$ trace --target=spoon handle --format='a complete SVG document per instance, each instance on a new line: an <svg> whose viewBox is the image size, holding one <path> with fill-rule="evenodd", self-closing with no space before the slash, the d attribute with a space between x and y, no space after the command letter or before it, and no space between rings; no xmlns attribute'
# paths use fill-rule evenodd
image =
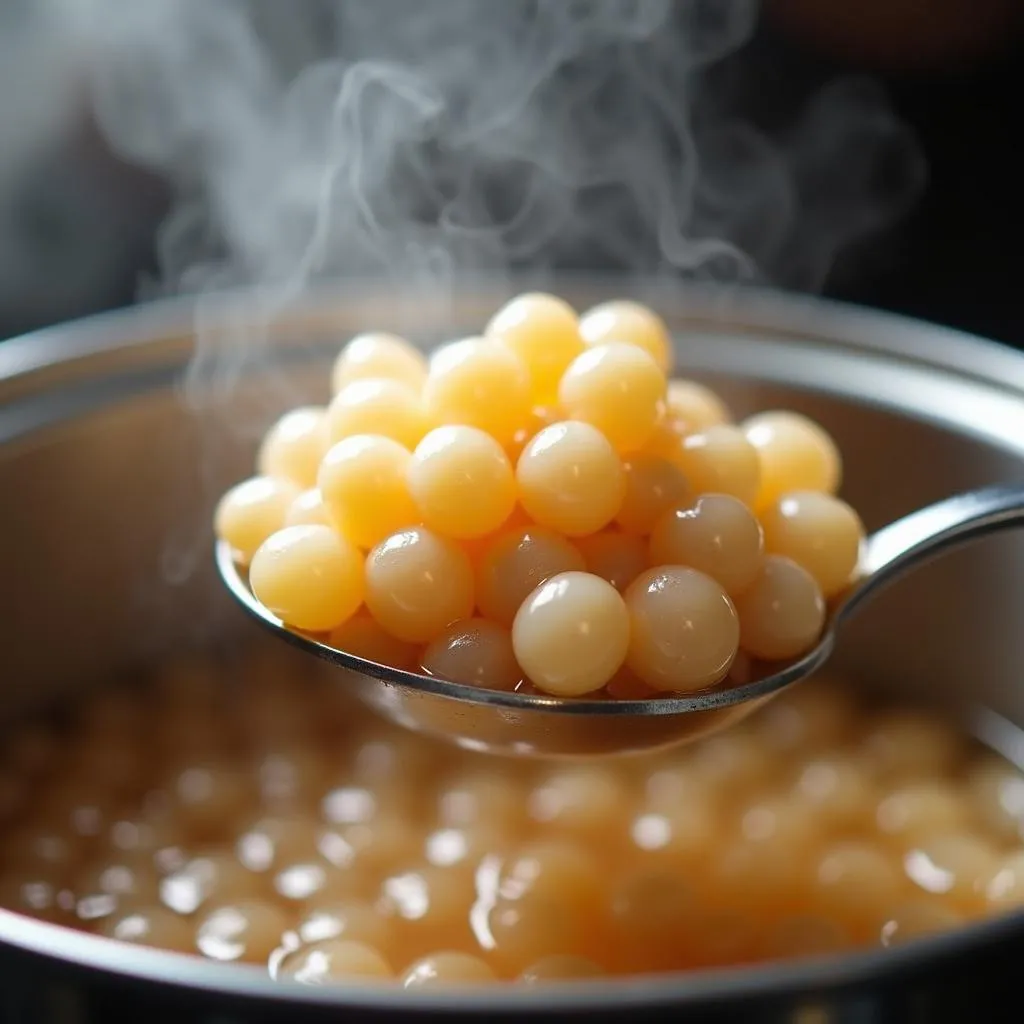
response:
<svg viewBox="0 0 1024 1024"><path fill-rule="evenodd" d="M872 534L865 542L861 564L861 579L844 603L842 611L847 612L871 591L892 581L900 574L951 548L1004 528L1024 523L1024 484L993 486L959 494L913 512Z"/></svg>

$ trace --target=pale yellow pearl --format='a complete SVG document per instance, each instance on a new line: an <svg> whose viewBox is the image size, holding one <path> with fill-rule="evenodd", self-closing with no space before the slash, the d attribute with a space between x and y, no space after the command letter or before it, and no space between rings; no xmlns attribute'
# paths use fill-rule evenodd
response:
<svg viewBox="0 0 1024 1024"><path fill-rule="evenodd" d="M332 631L326 641L331 647L377 663L408 671L416 671L420 651L415 644L403 642L390 634L368 614L361 613L353 616L338 628Z"/></svg>
<svg viewBox="0 0 1024 1024"><path fill-rule="evenodd" d="M471 338L451 343L436 351L431 359L423 396L427 409L436 423L474 426L488 433L503 445L509 443L529 417L532 405L529 374L521 358L509 348L494 339Z"/></svg>
<svg viewBox="0 0 1024 1024"><path fill-rule="evenodd" d="M334 526L328 510L324 504L321 492L316 486L302 492L292 502L285 517L283 526L315 525Z"/></svg>
<svg viewBox="0 0 1024 1024"><path fill-rule="evenodd" d="M220 500L215 511L214 525L217 536L228 544L237 558L247 564L261 544L284 526L285 518L293 502L301 491L292 481L259 475L232 487Z"/></svg>
<svg viewBox="0 0 1024 1024"><path fill-rule="evenodd" d="M472 565L467 555L453 542L424 527L414 527L391 535L373 549L366 560L366 603L375 620L392 635L406 642L428 642L450 623L471 616L474 604Z"/></svg>
<svg viewBox="0 0 1024 1024"><path fill-rule="evenodd" d="M568 571L553 577L542 584L526 599L516 616L512 629L512 641L517 660L530 680L542 691L560 696L578 696L598 690L613 677L624 661L629 643L629 618L622 597L609 583L592 574Z"/></svg>
<svg viewBox="0 0 1024 1024"><path fill-rule="evenodd" d="M331 374L332 390L335 394L352 382L364 379L390 379L401 383L417 391L422 388L427 372L427 361L422 352L400 337L385 332L371 332L352 338L343 348L336 359Z"/></svg>
<svg viewBox="0 0 1024 1024"><path fill-rule="evenodd" d="M731 595L735 596L747 588L757 576L763 562L763 539L760 525L748 506L733 496L721 494L704 494L691 504L670 509L657 519L651 533L649 545L651 563L657 565L685 565L704 573L714 579Z"/></svg>
<svg viewBox="0 0 1024 1024"><path fill-rule="evenodd" d="M716 425L699 433L689 434L678 443L671 457L687 478L692 493L696 495L714 493L730 495L752 507L758 493L761 472L757 452L739 428L728 425Z"/></svg>
<svg viewBox="0 0 1024 1024"><path fill-rule="evenodd" d="M641 348L621 343L611 343L591 348L576 358L563 375L558 392L559 405L569 419L589 423L596 427L616 449L622 452L637 452L650 440L664 412L666 381L655 360Z"/></svg>
<svg viewBox="0 0 1024 1024"><path fill-rule="evenodd" d="M456 540L478 538L494 532L509 518L516 503L516 485L512 467L502 446L492 437L478 428L466 426L444 426L429 432L416 448L406 472L409 491L424 524Z"/></svg>
<svg viewBox="0 0 1024 1024"><path fill-rule="evenodd" d="M740 629L735 608L726 593L713 579L695 570L677 566L663 566L648 570L636 578L626 591L625 602L629 614L630 632L628 663L631 670L647 684L661 691L694 691L710 686L725 677L737 653Z"/></svg>
<svg viewBox="0 0 1024 1024"><path fill-rule="evenodd" d="M663 514L672 508L685 503L690 495L689 483L678 466L668 459L658 456L635 454L624 463L626 486L623 501L615 521L624 532L640 536L650 534L655 523Z"/></svg>
<svg viewBox="0 0 1024 1024"><path fill-rule="evenodd" d="M354 435L378 435L391 438L412 451L433 424L418 393L406 384L390 379L373 378L357 380L345 386L333 399L327 410L329 439L331 445Z"/></svg>
<svg viewBox="0 0 1024 1024"><path fill-rule="evenodd" d="M412 964L404 973L401 980L402 988L428 990L428 989L456 987L494 983L498 980L492 968L480 958L466 953L456 952L439 952L423 958Z"/></svg>
<svg viewBox="0 0 1024 1024"><path fill-rule="evenodd" d="M593 425L581 422L567 421L554 424L540 431L527 445L517 463L516 476L522 506L534 521L571 537L592 533L607 525L621 509L626 489L625 474L618 456L606 437Z"/></svg>
<svg viewBox="0 0 1024 1024"><path fill-rule="evenodd" d="M819 492L801 491L786 493L761 512L766 551L789 558L798 563L814 577L826 598L833 597L848 587L858 565L864 534L864 528L858 515L848 504L830 495Z"/></svg>
<svg viewBox="0 0 1024 1024"><path fill-rule="evenodd" d="M720 397L707 387L694 381L676 379L668 382L667 409L670 416L687 425L687 432L695 432L705 430L713 426L728 424L732 419L730 411Z"/></svg>
<svg viewBox="0 0 1024 1024"><path fill-rule="evenodd" d="M735 599L740 623L740 643L744 650L755 657L771 660L782 660L798 656L809 650L818 639L824 626L826 609L820 589L812 576L793 561L777 555L770 555L765 557L756 579Z"/></svg>
<svg viewBox="0 0 1024 1024"><path fill-rule="evenodd" d="M381 981L393 978L393 971L383 955L375 948L362 942L344 939L328 939L305 946L286 957L280 965L277 975L305 985L351 984L361 981Z"/></svg>
<svg viewBox="0 0 1024 1024"><path fill-rule="evenodd" d="M810 490L833 494L837 491L841 478L841 457L835 442L820 426L804 416L793 412L771 411L750 417L742 425L743 433L758 452L760 467L760 487L757 497L757 506L763 509L787 492Z"/></svg>
<svg viewBox="0 0 1024 1024"><path fill-rule="evenodd" d="M328 448L328 434L326 410L320 407L304 407L293 410L277 421L264 438L257 456L257 470L263 475L288 479L301 488L309 488L315 484L320 461Z"/></svg>
<svg viewBox="0 0 1024 1024"><path fill-rule="evenodd" d="M671 372L673 357L671 337L665 324L652 310L636 302L625 300L613 300L594 307L587 311L580 320L579 331L585 343L589 346L603 345L612 342L622 342L639 347L650 355L664 374Z"/></svg>
<svg viewBox="0 0 1024 1024"><path fill-rule="evenodd" d="M294 526L278 531L257 550L250 565L249 579L254 595L269 610L288 625L298 629L318 632L333 629L350 617L361 605L363 598L363 558L358 549L328 526Z"/></svg>
<svg viewBox="0 0 1024 1024"><path fill-rule="evenodd" d="M512 299L495 314L485 329L485 336L499 340L518 355L529 372L533 401L541 404L553 401L557 395L558 385L562 375L573 359L583 351L584 345L580 336L578 318L572 307L561 298L543 293L528 293Z"/></svg>

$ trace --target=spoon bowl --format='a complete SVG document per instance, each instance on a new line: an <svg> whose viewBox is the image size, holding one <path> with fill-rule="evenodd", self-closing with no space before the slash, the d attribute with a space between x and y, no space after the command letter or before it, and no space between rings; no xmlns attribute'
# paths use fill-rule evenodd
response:
<svg viewBox="0 0 1024 1024"><path fill-rule="evenodd" d="M382 665L333 648L289 628L255 598L228 545L218 541L215 551L216 567L230 594L252 617L281 638L332 665L357 697L401 726L443 737L465 748L517 756L568 757L633 753L692 741L741 720L783 690L818 671L832 655L841 625L869 598L898 577L947 550L1024 521L1024 485L1002 485L963 493L913 512L869 536L864 543L858 576L844 593L831 602L824 628L814 648L789 662L746 662L725 681L705 690L636 701L568 698L488 690Z"/></svg>

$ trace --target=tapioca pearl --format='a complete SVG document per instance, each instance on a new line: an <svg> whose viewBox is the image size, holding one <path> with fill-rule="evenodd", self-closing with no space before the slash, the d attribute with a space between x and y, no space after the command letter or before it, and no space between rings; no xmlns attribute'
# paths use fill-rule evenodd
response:
<svg viewBox="0 0 1024 1024"><path fill-rule="evenodd" d="M323 495L319 488L314 486L302 491L292 502L285 516L283 526L318 525L336 527L329 510L324 502Z"/></svg>
<svg viewBox="0 0 1024 1024"><path fill-rule="evenodd" d="M348 438L361 435L372 435L388 437L411 451L436 422L417 391L402 382L383 378L367 378L351 382L334 396L327 410L328 441L333 446Z"/></svg>
<svg viewBox="0 0 1024 1024"><path fill-rule="evenodd" d="M912 895L912 889L902 873L899 860L866 839L841 841L826 848L812 866L811 875L812 892L815 908L828 916L847 922L852 934L861 939L877 934L877 930L887 919L891 908Z"/></svg>
<svg viewBox="0 0 1024 1024"><path fill-rule="evenodd" d="M918 901L904 903L891 909L879 931L878 940L885 947L895 946L905 942L938 934L955 929L965 923L964 916L953 907L938 902Z"/></svg>
<svg viewBox="0 0 1024 1024"><path fill-rule="evenodd" d="M1008 843L1019 842L1024 832L1024 775L1016 768L1001 758L993 756L979 759L969 768L967 776L967 790L974 814L982 825L998 840Z"/></svg>
<svg viewBox="0 0 1024 1024"><path fill-rule="evenodd" d="M796 780L790 797L808 808L823 828L831 831L872 829L873 817L880 795L874 782L854 757L841 754L833 757L818 757L798 766Z"/></svg>
<svg viewBox="0 0 1024 1024"><path fill-rule="evenodd" d="M649 355L664 374L670 373L673 365L673 353L671 337L663 320L646 306L631 300L614 300L597 305L585 312L579 322L579 332L585 344L590 347L616 342L629 344L641 349Z"/></svg>
<svg viewBox="0 0 1024 1024"><path fill-rule="evenodd" d="M392 920L374 907L371 893L366 893L362 898L356 897L337 900L313 900L299 921L296 930L301 941L308 944L334 939L362 942L380 949L390 949L392 935Z"/></svg>
<svg viewBox="0 0 1024 1024"><path fill-rule="evenodd" d="M406 969L401 980L402 988L422 990L457 988L497 983L498 979L492 968L480 957L461 952L440 952L431 954L418 960Z"/></svg>
<svg viewBox="0 0 1024 1024"><path fill-rule="evenodd" d="M553 830L588 838L609 837L620 831L631 805L632 795L621 774L613 770L587 766L556 770L541 778L529 796L528 805L531 818L546 830Z"/></svg>
<svg viewBox="0 0 1024 1024"><path fill-rule="evenodd" d="M525 823L528 811L528 789L524 777L518 773L496 770L481 766L467 766L441 779L437 793L437 821L442 827L459 828L490 827L496 829L516 831Z"/></svg>
<svg viewBox="0 0 1024 1024"><path fill-rule="evenodd" d="M497 895L503 899L536 901L573 910L578 915L584 915L599 906L604 880L597 858L584 844L565 839L540 838L509 850L502 864L497 884Z"/></svg>
<svg viewBox="0 0 1024 1024"><path fill-rule="evenodd" d="M263 476L258 476L236 485L222 497L215 512L214 525L218 538L228 544L238 559L247 564L261 545L273 534L282 528L289 509L300 492L300 488L286 480Z"/></svg>
<svg viewBox="0 0 1024 1024"><path fill-rule="evenodd" d="M332 830L334 834L340 836L348 848L330 842L326 834L321 838L320 851L327 860L339 867L353 867L370 877L379 878L412 861L419 850L422 840L422 834L418 826L402 817L386 815L369 822Z"/></svg>
<svg viewBox="0 0 1024 1024"><path fill-rule="evenodd" d="M723 401L716 393L706 386L691 380L675 379L668 382L667 407L670 414L691 426L694 431L704 430L712 426L728 424L732 419L731 412Z"/></svg>
<svg viewBox="0 0 1024 1024"><path fill-rule="evenodd" d="M790 850L783 841L776 843L752 840L742 835L735 835L721 845L710 872L709 884L716 906L755 915L777 914L785 910L792 911L808 904L808 879L811 869L808 858L813 855L806 851L800 853Z"/></svg>
<svg viewBox="0 0 1024 1024"><path fill-rule="evenodd" d="M64 884L66 872L54 870L47 864L27 865L6 867L0 875L0 907L41 920L53 923L70 924L74 922L74 895Z"/></svg>
<svg viewBox="0 0 1024 1024"><path fill-rule="evenodd" d="M991 877L999 858L996 846L979 835L964 832L939 835L907 850L903 856L904 873L923 892L947 898L949 902L966 910L983 905L985 900L984 889L987 879Z"/></svg>
<svg viewBox="0 0 1024 1024"><path fill-rule="evenodd" d="M482 614L500 625L511 627L518 609L534 589L549 578L565 571L581 571L585 567L584 556L571 542L551 530L533 525L505 529L488 543L475 567L477 604Z"/></svg>
<svg viewBox="0 0 1024 1024"><path fill-rule="evenodd" d="M543 429L559 420L558 407L545 406L533 408L528 417L505 446L505 450L510 460L514 466L531 440ZM524 516L521 506L517 506L517 511Z"/></svg>
<svg viewBox="0 0 1024 1024"><path fill-rule="evenodd" d="M226 904L211 910L198 920L195 933L195 944L201 954L210 959L227 962L240 962L265 964L293 923L293 918L286 910L270 902L254 899L244 899Z"/></svg>
<svg viewBox="0 0 1024 1024"><path fill-rule="evenodd" d="M694 746L687 760L689 768L707 792L715 794L724 801L740 799L765 788L778 778L781 767L771 751L765 748L751 732L738 727L712 735Z"/></svg>
<svg viewBox="0 0 1024 1024"><path fill-rule="evenodd" d="M688 481L692 495L715 493L729 495L752 507L760 484L760 466L757 453L738 428L728 425L717 425L697 433L686 433L673 448L666 450L666 454L682 472Z"/></svg>
<svg viewBox="0 0 1024 1024"><path fill-rule="evenodd" d="M336 358L331 371L332 392L336 394L353 381L367 379L387 379L399 382L417 391L421 389L426 378L427 360L422 352L403 338L389 332L368 332L352 338L342 349Z"/></svg>
<svg viewBox="0 0 1024 1024"><path fill-rule="evenodd" d="M304 947L290 953L282 959L277 972L278 977L306 985L350 985L361 982L370 983L381 983L390 981L395 977L392 968L381 951L366 943L339 939L330 939Z"/></svg>
<svg viewBox="0 0 1024 1024"><path fill-rule="evenodd" d="M159 878L155 863L112 861L104 859L87 865L76 877L71 887L76 899L77 914L84 922L108 916L119 909L149 905L158 900Z"/></svg>
<svg viewBox="0 0 1024 1024"><path fill-rule="evenodd" d="M813 808L791 799L787 793L761 795L739 807L735 824L736 832L746 841L756 845L781 848L790 852L793 857L798 858L810 855L822 839L822 830Z"/></svg>
<svg viewBox="0 0 1024 1024"><path fill-rule="evenodd" d="M272 872L287 864L312 859L317 856L323 828L312 815L294 812L290 813L267 815L240 825L236 833L233 848L238 861L247 869L258 874Z"/></svg>
<svg viewBox="0 0 1024 1024"><path fill-rule="evenodd" d="M842 473L841 456L834 441L823 428L806 417L793 412L769 411L752 416L741 424L744 435L757 452L759 458L761 482L757 497L757 507L766 507L787 492L801 490L835 494L839 486Z"/></svg>
<svg viewBox="0 0 1024 1024"><path fill-rule="evenodd" d="M761 526L751 511L740 499L724 494L703 494L691 503L677 505L663 512L653 524L649 541L649 555L652 565L685 565L704 573L714 579L730 594L739 594L756 579L763 560L763 541Z"/></svg>
<svg viewBox="0 0 1024 1024"><path fill-rule="evenodd" d="M626 483L625 494L615 521L619 528L626 533L637 536L649 535L661 515L678 505L686 502L690 495L690 485L680 468L667 458L637 452L623 463Z"/></svg>
<svg viewBox="0 0 1024 1024"><path fill-rule="evenodd" d="M1024 905L1024 850L1018 848L1001 856L979 883L980 888L984 893L990 912L1003 913L1017 910Z"/></svg>
<svg viewBox="0 0 1024 1024"><path fill-rule="evenodd" d="M951 774L961 765L965 752L963 740L951 726L937 716L908 710L896 710L877 715L869 721L861 742L861 750L867 767L880 778L890 781L908 781L918 778L928 780Z"/></svg>
<svg viewBox="0 0 1024 1024"><path fill-rule="evenodd" d="M648 566L646 543L643 538L612 529L606 529L589 536L577 538L575 545L583 557L586 570L610 583L618 592L623 592Z"/></svg>
<svg viewBox="0 0 1024 1024"><path fill-rule="evenodd" d="M801 757L820 751L828 757L837 746L849 741L858 724L859 714L856 702L846 690L827 677L817 677L792 688L768 704L751 719L751 727L759 741L778 756Z"/></svg>
<svg viewBox="0 0 1024 1024"><path fill-rule="evenodd" d="M623 666L604 687L603 694L612 699L630 701L656 699L667 696L666 694L648 685L626 666Z"/></svg>
<svg viewBox="0 0 1024 1024"><path fill-rule="evenodd" d="M225 760L219 763L193 764L171 773L162 786L168 796L171 814L179 823L185 835L198 838L210 838L226 835L234 824L252 812L256 797L253 777L238 764Z"/></svg>
<svg viewBox="0 0 1024 1024"><path fill-rule="evenodd" d="M190 915L201 909L218 903L247 898L267 891L268 885L264 877L250 870L237 860L230 849L209 850L188 860L161 879L159 885L159 901L177 914Z"/></svg>
<svg viewBox="0 0 1024 1024"><path fill-rule="evenodd" d="M562 955L555 954L540 958L523 970L518 979L520 983L531 986L563 981L574 981L602 976L606 972L592 960L582 956Z"/></svg>
<svg viewBox="0 0 1024 1024"><path fill-rule="evenodd" d="M875 821L881 837L898 848L905 850L940 835L963 830L971 826L971 808L960 789L952 783L940 781L919 781L893 790L883 797L876 808Z"/></svg>
<svg viewBox="0 0 1024 1024"><path fill-rule="evenodd" d="M493 904L484 906L474 916L475 932L481 948L490 960L498 965L504 975L513 977L539 958L555 955L585 955L594 935L579 918L565 912L564 907L539 900L499 900Z"/></svg>
<svg viewBox="0 0 1024 1024"><path fill-rule="evenodd" d="M326 641L333 648L376 663L408 671L415 671L420 648L415 644L403 642L392 636L368 614L358 613L329 635Z"/></svg>
<svg viewBox="0 0 1024 1024"><path fill-rule="evenodd" d="M665 410L666 380L656 361L642 349L614 341L591 347L575 359L565 371L558 388L558 403L568 419L590 424L598 429L619 452L637 453L652 436Z"/></svg>
<svg viewBox="0 0 1024 1024"><path fill-rule="evenodd" d="M104 919L99 924L97 930L99 934L118 941L160 949L171 952L197 954L195 924L179 914L157 905L132 908Z"/></svg>
<svg viewBox="0 0 1024 1024"><path fill-rule="evenodd" d="M516 660L510 630L483 618L471 618L457 621L450 625L426 647L421 659L422 670L435 677L486 689L511 691L522 678L522 672Z"/></svg>
<svg viewBox="0 0 1024 1024"><path fill-rule="evenodd" d="M315 484L319 464L327 450L329 442L326 408L317 406L295 408L280 418L264 436L257 454L257 470L265 476L289 480L301 488L309 488Z"/></svg>
<svg viewBox="0 0 1024 1024"><path fill-rule="evenodd" d="M333 776L330 766L319 752L294 743L284 744L276 743L263 750L254 751L251 769L255 777L258 799L261 806L271 812L316 807L324 795Z"/></svg>
<svg viewBox="0 0 1024 1024"><path fill-rule="evenodd" d="M120 802L120 793L94 780L63 773L54 776L35 798L35 815L40 823L49 822L53 830L79 842L83 849L103 834L116 814Z"/></svg>
<svg viewBox="0 0 1024 1024"><path fill-rule="evenodd" d="M698 939L693 945L692 966L701 967L732 966L748 963L756 960L763 930L763 920L759 915L749 913L746 909L733 906L705 908L700 914L694 926Z"/></svg>
<svg viewBox="0 0 1024 1024"><path fill-rule="evenodd" d="M508 828L480 823L461 827L444 827L436 829L425 836L423 847L423 858L434 866L459 870L474 870L485 857L499 852L504 849L510 834Z"/></svg>
<svg viewBox="0 0 1024 1024"><path fill-rule="evenodd" d="M585 349L579 330L579 321L575 310L561 298L541 293L528 293L509 300L489 321L484 333L486 337L499 341L516 354L525 366L529 376L531 397L537 403L552 402L557 396L559 381L570 364Z"/></svg>

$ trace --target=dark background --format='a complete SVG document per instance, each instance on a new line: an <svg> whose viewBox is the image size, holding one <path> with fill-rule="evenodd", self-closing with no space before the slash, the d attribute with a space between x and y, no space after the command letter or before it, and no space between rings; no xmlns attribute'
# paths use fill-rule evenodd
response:
<svg viewBox="0 0 1024 1024"><path fill-rule="evenodd" d="M826 295L926 318L1024 347L1024 319L1018 311L1019 232L1024 223L1024 162L1019 144L1022 52L1020 9L997 0L937 3L896 0L878 5L778 0L741 58L771 72L761 76L769 104L793 106L839 72L869 72L884 84L896 113L916 134L930 169L927 189L911 214L892 230L841 258L825 286ZM163 182L112 158L85 113L78 113L6 183L8 213L0 218L0 244L15 254L0 271L0 337L135 301L140 275L153 270L153 235L169 201ZM939 26L941 9L964 13L964 20Z"/></svg>

